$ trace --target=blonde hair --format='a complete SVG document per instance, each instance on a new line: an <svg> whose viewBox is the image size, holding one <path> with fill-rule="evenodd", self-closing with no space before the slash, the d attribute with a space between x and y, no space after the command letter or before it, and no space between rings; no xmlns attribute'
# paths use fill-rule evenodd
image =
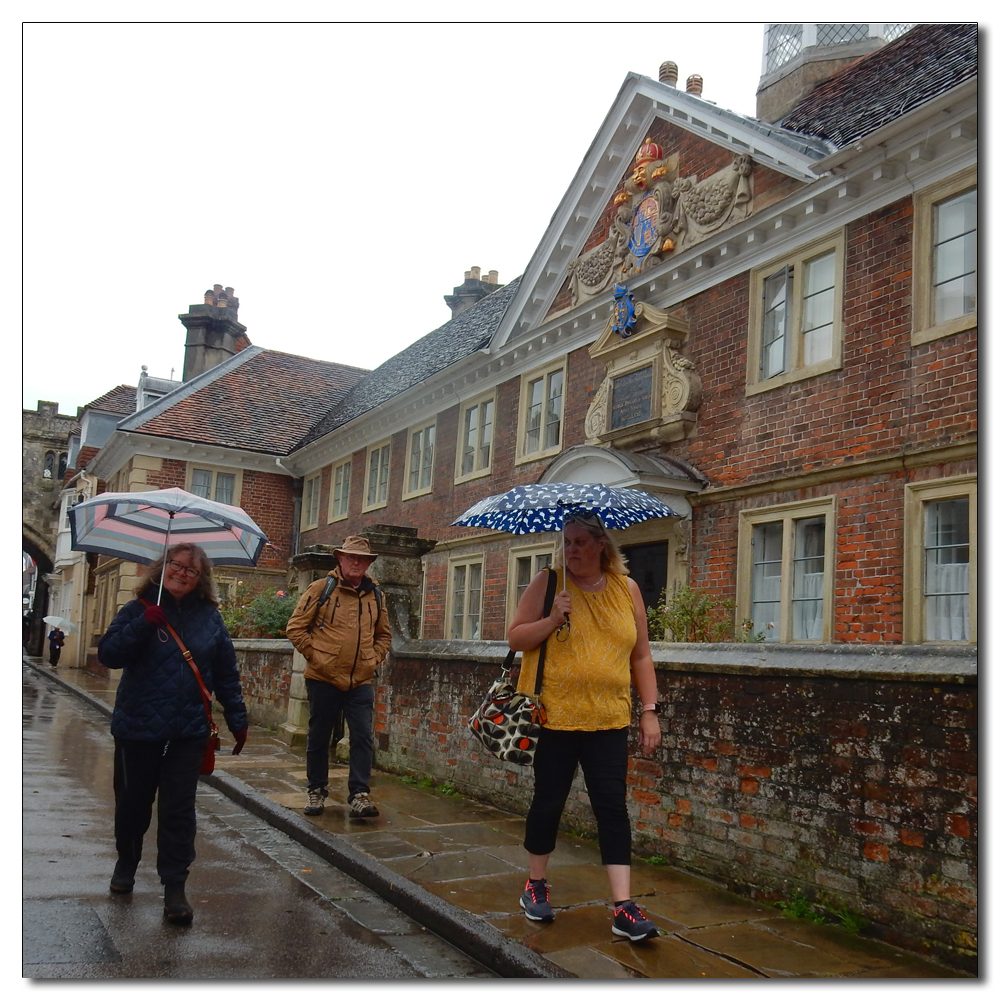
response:
<svg viewBox="0 0 1000 1000"><path fill-rule="evenodd" d="M164 562L184 552L189 552L199 570L199 578L192 593L197 593L199 597L217 606L220 602L212 568L212 564L204 550L199 545L183 542L170 547L165 554L147 566L132 592L136 598L141 597L149 586L158 586L161 578Z"/></svg>
<svg viewBox="0 0 1000 1000"><path fill-rule="evenodd" d="M568 516L564 522L563 531L568 524L575 524L585 529L596 540L603 539L605 543L601 555L601 572L628 575L626 559L615 542L608 534L599 516L590 512L578 512ZM554 554L553 568L562 569L564 546L558 543Z"/></svg>

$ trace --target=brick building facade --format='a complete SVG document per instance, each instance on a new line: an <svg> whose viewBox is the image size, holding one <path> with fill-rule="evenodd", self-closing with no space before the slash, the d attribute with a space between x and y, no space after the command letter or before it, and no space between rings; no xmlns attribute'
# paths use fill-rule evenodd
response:
<svg viewBox="0 0 1000 1000"><path fill-rule="evenodd" d="M516 539L449 526L476 499L535 481L605 481L647 489L688 515L682 522L652 521L617 538L636 564L659 560L643 596L685 583L729 601L771 641L815 643L975 643L976 316L975 291L976 29L967 25L921 25L814 86L776 125L737 116L663 82L630 75L525 273L366 376L306 437L289 459L313 499L311 518L302 521L302 545L332 544L375 523L405 525L438 544L425 558L423 637L502 639L518 593L514 578L553 545L551 538ZM610 330L609 301L618 282L628 288L638 319L627 340ZM622 245L636 236L641 205L662 215L656 248L638 257ZM888 113L883 92L888 86L908 113ZM534 391L548 413L532 425ZM671 413L670 393L689 399ZM920 64L920 83L906 73Z"/></svg>

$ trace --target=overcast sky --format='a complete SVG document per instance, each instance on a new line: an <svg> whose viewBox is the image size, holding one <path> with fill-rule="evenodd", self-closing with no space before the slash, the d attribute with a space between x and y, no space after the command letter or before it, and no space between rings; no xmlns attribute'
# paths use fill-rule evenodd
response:
<svg viewBox="0 0 1000 1000"><path fill-rule="evenodd" d="M67 414L119 384L135 385L144 363L152 376L180 378L185 330L176 318L216 283L234 288L253 344L371 369L451 316L443 299L473 265L497 270L503 284L522 272L629 71L656 78L661 61L678 62L680 89L692 73L704 76L704 97L734 111L753 114L761 61L763 23L225 23L210 23L28 23L24 30L24 269L25 321L23 406L51 399Z"/></svg>

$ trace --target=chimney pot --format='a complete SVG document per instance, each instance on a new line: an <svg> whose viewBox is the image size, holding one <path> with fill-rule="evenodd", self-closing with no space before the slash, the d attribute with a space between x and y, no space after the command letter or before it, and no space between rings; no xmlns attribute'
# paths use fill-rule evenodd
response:
<svg viewBox="0 0 1000 1000"><path fill-rule="evenodd" d="M481 270L480 266L473 266L471 269L472 276L474 280L480 280Z"/></svg>
<svg viewBox="0 0 1000 1000"><path fill-rule="evenodd" d="M490 270L488 274L487 281L491 284L498 284L498 270Z"/></svg>
<svg viewBox="0 0 1000 1000"><path fill-rule="evenodd" d="M214 292L217 296L223 291L223 286L220 284L214 284L213 288Z"/></svg>
<svg viewBox="0 0 1000 1000"><path fill-rule="evenodd" d="M204 304L209 305L214 305L215 301L214 296L212 290L206 290L204 294Z"/></svg>
<svg viewBox="0 0 1000 1000"><path fill-rule="evenodd" d="M703 89L703 78L697 74L693 74L687 78L686 85L686 92L695 96L701 96Z"/></svg>
<svg viewBox="0 0 1000 1000"><path fill-rule="evenodd" d="M672 61L665 61L660 65L659 74L659 80L664 83L672 87L676 87L678 76L678 67L676 63Z"/></svg>
<svg viewBox="0 0 1000 1000"><path fill-rule="evenodd" d="M464 274L464 279L467 280L471 280L472 276L472 272L470 271L465 271Z"/></svg>

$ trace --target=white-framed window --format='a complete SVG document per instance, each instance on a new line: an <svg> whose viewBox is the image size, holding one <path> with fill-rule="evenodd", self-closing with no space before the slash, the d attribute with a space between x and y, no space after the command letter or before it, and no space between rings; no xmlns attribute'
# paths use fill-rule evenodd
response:
<svg viewBox="0 0 1000 1000"><path fill-rule="evenodd" d="M436 428L436 422L410 430L405 475L405 487L404 498L422 495L431 492L432 487Z"/></svg>
<svg viewBox="0 0 1000 1000"><path fill-rule="evenodd" d="M917 194L914 200L913 258L914 262L913 341L922 344L978 325L978 206L977 173L973 168Z"/></svg>
<svg viewBox="0 0 1000 1000"><path fill-rule="evenodd" d="M521 598L528 585L536 574L553 563L554 541L546 544L516 547L509 550L508 561L507 622L511 621Z"/></svg>
<svg viewBox="0 0 1000 1000"><path fill-rule="evenodd" d="M491 469L494 427L495 397L491 395L465 404L460 411L457 454L456 483L489 474Z"/></svg>
<svg viewBox="0 0 1000 1000"><path fill-rule="evenodd" d="M518 432L518 462L533 461L558 453L561 449L566 365L564 359L556 363L522 376L521 384Z"/></svg>
<svg viewBox="0 0 1000 1000"><path fill-rule="evenodd" d="M749 323L747 393L751 394L841 367L844 255L843 231L838 231L835 235L810 245L794 254L751 272L751 301Z"/></svg>
<svg viewBox="0 0 1000 1000"><path fill-rule="evenodd" d="M186 490L203 498L230 505L239 506L241 498L242 474L241 470L227 469L199 463L189 462L187 466L187 475Z"/></svg>
<svg viewBox="0 0 1000 1000"><path fill-rule="evenodd" d="M318 472L306 478L303 483L303 489L302 506L300 520L300 530L304 531L318 527L319 520L320 497L322 478L322 472Z"/></svg>
<svg viewBox="0 0 1000 1000"><path fill-rule="evenodd" d="M907 484L904 517L905 550L904 561L904 641L910 643L975 643L977 639L977 483L975 475Z"/></svg>
<svg viewBox="0 0 1000 1000"><path fill-rule="evenodd" d="M349 511L352 465L352 459L350 458L333 466L331 478L331 485L328 514L328 521L334 521L347 518Z"/></svg>
<svg viewBox="0 0 1000 1000"><path fill-rule="evenodd" d="M385 506L387 502L390 465L390 441L386 440L370 446L367 451L366 470L365 497L364 511Z"/></svg>
<svg viewBox="0 0 1000 1000"><path fill-rule="evenodd" d="M763 634L765 641L784 642L830 642L832 637L833 615L833 578L835 547L835 497L740 512L737 594L737 613L740 621L750 620L754 633Z"/></svg>
<svg viewBox="0 0 1000 1000"><path fill-rule="evenodd" d="M483 591L483 558L481 554L453 558L449 563L447 606L448 636L452 639L479 639L481 635L481 626Z"/></svg>

